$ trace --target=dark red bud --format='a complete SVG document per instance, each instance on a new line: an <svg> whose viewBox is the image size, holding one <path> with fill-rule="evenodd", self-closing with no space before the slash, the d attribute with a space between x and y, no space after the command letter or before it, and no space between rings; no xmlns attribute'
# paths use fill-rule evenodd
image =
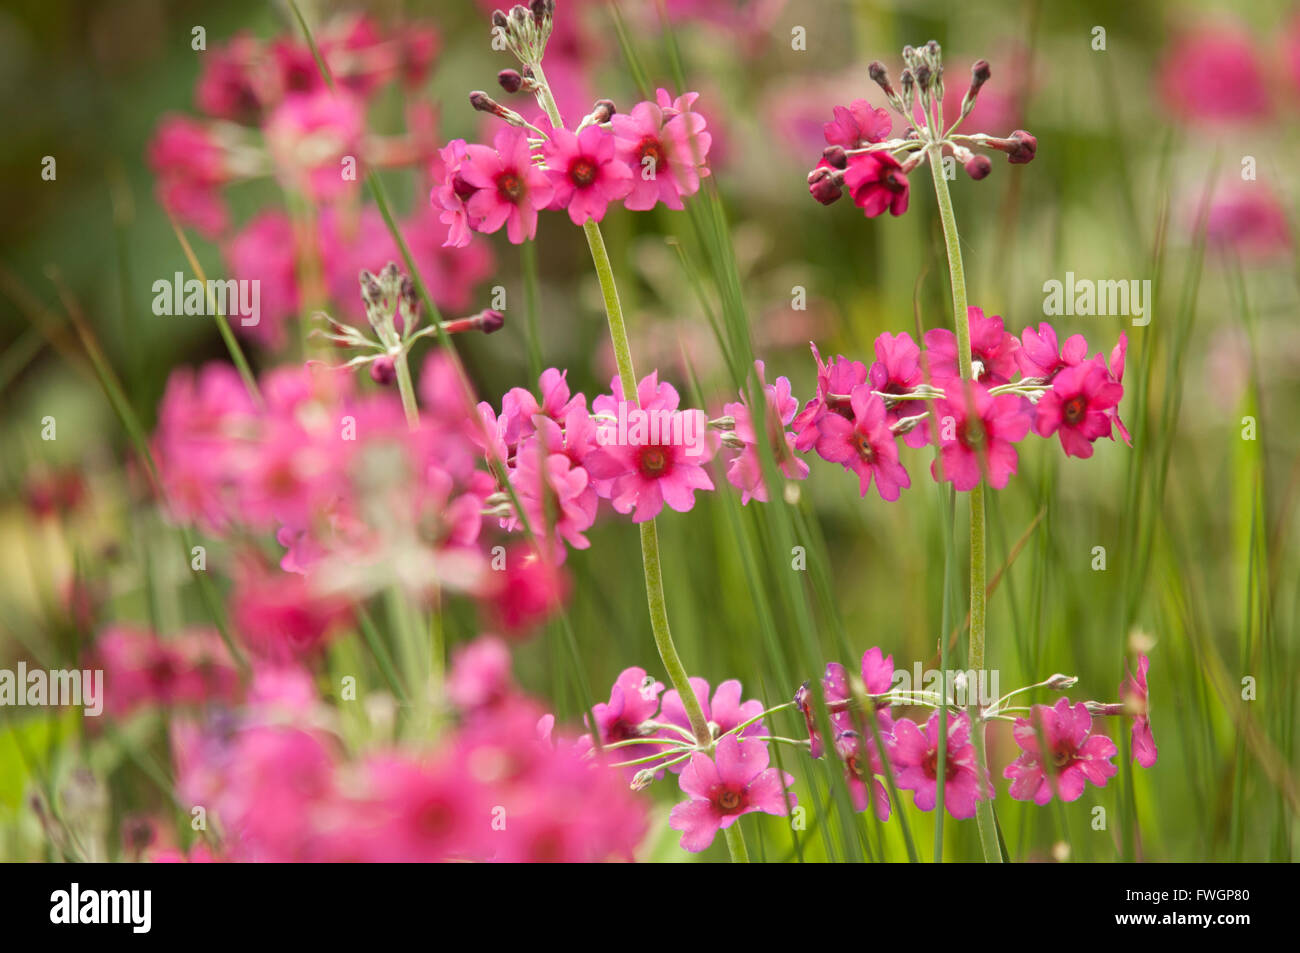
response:
<svg viewBox="0 0 1300 953"><path fill-rule="evenodd" d="M522 88L523 82L523 78L520 73L512 69L504 69L499 72L497 79L499 84L504 91L511 94L516 93Z"/></svg>
<svg viewBox="0 0 1300 953"><path fill-rule="evenodd" d="M1011 164L1025 164L1033 160L1036 154L1037 142L1036 137L1023 130L1015 130L1009 138L1014 145L1008 154L1008 159Z"/></svg>
<svg viewBox="0 0 1300 953"><path fill-rule="evenodd" d="M990 173L992 166L991 160L987 156L982 155L974 155L964 164L964 168L968 175L974 180L980 180L986 177Z"/></svg>
<svg viewBox="0 0 1300 953"><path fill-rule="evenodd" d="M820 167L812 172L808 177L809 191L813 198L823 205L828 205L838 200L842 194L842 189L831 170L826 167Z"/></svg>
<svg viewBox="0 0 1300 953"><path fill-rule="evenodd" d="M833 167L837 169L846 169L848 164L848 157L843 147L839 145L830 145L823 152L823 158Z"/></svg>
<svg viewBox="0 0 1300 953"><path fill-rule="evenodd" d="M374 360L370 366L370 376L374 382L382 386L390 386L396 381L396 373L394 361L391 357L384 355Z"/></svg>

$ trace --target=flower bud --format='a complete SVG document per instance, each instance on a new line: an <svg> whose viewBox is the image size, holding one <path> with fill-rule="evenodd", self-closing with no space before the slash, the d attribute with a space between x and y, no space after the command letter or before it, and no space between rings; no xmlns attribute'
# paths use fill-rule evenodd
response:
<svg viewBox="0 0 1300 953"><path fill-rule="evenodd" d="M610 121L610 120L616 112L616 107L613 101L608 99L601 99L595 103L591 115L593 123L602 124Z"/></svg>
<svg viewBox="0 0 1300 953"><path fill-rule="evenodd" d="M991 71L990 66L987 60L981 59L975 62L972 66L972 78L969 90L968 95L974 96L982 86L988 81L991 76Z"/></svg>
<svg viewBox="0 0 1300 953"><path fill-rule="evenodd" d="M894 96L895 92L891 84L886 67L879 61L873 61L868 67L868 72L871 79L880 86L887 96Z"/></svg>
<svg viewBox="0 0 1300 953"><path fill-rule="evenodd" d="M980 180L986 177L990 173L992 166L991 160L987 156L980 154L975 154L965 162L963 167L969 176L974 180Z"/></svg>
<svg viewBox="0 0 1300 953"><path fill-rule="evenodd" d="M497 78L499 84L504 91L511 94L519 92L523 85L523 78L518 71L511 69L504 69L499 72Z"/></svg>
<svg viewBox="0 0 1300 953"><path fill-rule="evenodd" d="M1014 145L1008 153L1008 159L1011 164L1026 164L1034 159L1036 154L1037 142L1036 137L1023 130L1015 130L1009 138Z"/></svg>
<svg viewBox="0 0 1300 953"><path fill-rule="evenodd" d="M847 155L843 147L839 145L830 145L823 152L823 157L833 168L840 169L847 169L848 161Z"/></svg>
<svg viewBox="0 0 1300 953"><path fill-rule="evenodd" d="M810 193L815 200L824 205L832 204L842 196L842 187L830 169L826 167L819 167L809 174L808 180Z"/></svg>
<svg viewBox="0 0 1300 953"><path fill-rule="evenodd" d="M381 386L390 386L396 381L396 373L394 361L391 357L384 355L377 358L371 363L369 372L372 380Z"/></svg>

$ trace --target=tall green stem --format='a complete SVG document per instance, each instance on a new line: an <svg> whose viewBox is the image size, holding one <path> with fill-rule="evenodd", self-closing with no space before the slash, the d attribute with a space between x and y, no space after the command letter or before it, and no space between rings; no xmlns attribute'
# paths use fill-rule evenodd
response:
<svg viewBox="0 0 1300 953"><path fill-rule="evenodd" d="M949 266L960 375L967 384L967 404L973 404L973 393L969 384L973 379L967 299L963 261L955 216L943 169L942 147L937 142L928 146L928 159L943 229ZM986 545L984 485L982 481L970 493L970 607L969 666L976 674L977 682L985 664L986 579ZM977 802L977 822L985 861L1000 862L1001 857L991 799L981 797ZM988 769L985 748L985 728L980 719L978 694L969 708L973 742L976 750L980 790L988 784ZM975 420L974 407L968 409L968 419Z"/></svg>
<svg viewBox="0 0 1300 953"><path fill-rule="evenodd" d="M672 638L667 613L657 529L653 519L640 524L641 544L648 606L654 640L668 676L681 698L698 744L708 747L712 739L702 708L692 689ZM637 401L637 381L621 305L610 262L599 226L589 219L583 226L592 256L601 290L624 399L630 401Z"/></svg>
<svg viewBox="0 0 1300 953"><path fill-rule="evenodd" d="M669 679L680 696L698 744L704 748L712 744L712 738L702 707L691 688L688 676L671 636L664 592L658 536L654 520L649 520L639 525L648 606L654 640ZM621 304L608 253L598 224L589 218L583 226L600 287L624 400L637 401L637 380ZM553 125L558 128L562 125L562 119L540 63L530 65L538 90L538 99Z"/></svg>

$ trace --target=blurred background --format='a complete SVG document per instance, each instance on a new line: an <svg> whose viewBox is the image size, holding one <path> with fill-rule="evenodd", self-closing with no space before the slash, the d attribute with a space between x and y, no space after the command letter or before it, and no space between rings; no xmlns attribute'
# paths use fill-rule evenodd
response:
<svg viewBox="0 0 1300 953"><path fill-rule="evenodd" d="M1063 458L1054 440L1022 444L1020 470L1005 491L990 494L989 571L1000 570L988 611L988 661L1005 691L1064 671L1081 679L1071 697L1115 700L1126 657L1150 655L1151 719L1161 759L1067 805L1038 808L1008 799L1000 771L1015 753L1007 725L990 733L1006 852L1015 860L1291 860L1296 848L1300 455L1300 338L1294 234L1300 118L1300 17L1289 3L805 2L558 2L564 26L547 59L568 120L602 96L627 105L662 87L697 91L714 140L709 162L730 248L722 250L689 212L612 210L604 225L641 373L654 369L715 416L739 389L708 315L743 315L754 354L806 401L816 384L808 343L870 363L877 334L948 326L950 311L942 236L926 172L915 175L908 215L867 220L846 201L825 209L806 190L832 107L860 98L884 105L865 65L880 58L897 74L901 46L938 39L957 96L974 59L989 59L993 75L964 131L1038 136L1035 162L952 183L972 301L1016 333L1045 319L1107 355L1122 330L1130 341L1122 407L1134 445L1101 440L1091 461ZM209 621L166 522L149 501L128 439L69 316L79 312L148 434L171 371L229 357L211 320L152 313L153 282L192 269L159 200L149 143L168 114L193 115L205 58L240 33L266 41L301 37L284 3L11 2L0 13L0 77L6 128L0 148L0 665L73 663L108 625L131 622L173 630ZM720 475L692 512L659 519L670 617L687 669L715 683L731 677L773 706L835 658L853 668L864 649L879 645L901 667L930 660L957 620L944 585L964 604L964 504L926 479L927 457L911 454L912 489L896 504L858 496L856 479L817 459L793 503L742 506ZM115 859L141 813L189 828L147 775L169 755L163 714L151 713L90 733L75 714L0 708L0 858L54 859L43 796ZM516 64L488 43L489 3L303 3L310 24L347 23L358 14L409 43L400 79L371 99L366 128L421 159L381 172L399 217L418 227L438 147L455 137L487 141L485 118L467 105L470 89L496 90L496 71ZM649 633L635 531L606 512L568 564L574 580L567 610L593 698L581 698L553 622L513 648L515 677L569 724L631 664L662 676ZM505 390L535 381L524 310L530 295L524 256L499 233L452 253L438 235L415 250L448 317L493 306L494 289L504 289L506 328L457 342L480 396L497 406ZM586 243L561 213L544 213L538 232L535 301L543 366L565 367L574 390L604 392L614 368ZM810 816L804 859L908 859L899 819L881 825L836 806L833 770L785 752ZM225 188L225 221L186 233L208 275L238 273L241 228L284 198L273 176L258 173ZM1151 318L1044 316L1044 282L1149 278ZM670 781L647 791L655 812L643 857L685 859L664 822L677 791ZM281 341L240 337L256 371L301 358L305 344L292 316ZM786 821L764 817L747 829L757 858L794 859ZM974 822L946 823L945 858L979 858ZM904 797L898 812L928 860L934 820ZM478 633L474 608L449 606L446 634L452 649ZM317 304L346 311L349 263ZM360 665L344 639L324 667ZM798 736L802 720L787 711L773 718L781 734ZM791 570L791 546L806 547L808 570ZM42 440L43 418L57 420L57 440Z"/></svg>

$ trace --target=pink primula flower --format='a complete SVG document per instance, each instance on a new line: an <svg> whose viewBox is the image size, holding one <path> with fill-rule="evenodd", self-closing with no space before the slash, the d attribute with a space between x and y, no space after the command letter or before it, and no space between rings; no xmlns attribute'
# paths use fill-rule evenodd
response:
<svg viewBox="0 0 1300 953"><path fill-rule="evenodd" d="M780 816L788 815L795 804L795 796L785 789L795 781L792 775L770 767L766 743L753 740L741 741L732 735L719 740L713 760L701 753L694 754L680 777L680 787L691 799L675 806L670 814L669 827L682 832L681 847L686 850L699 853L711 845L719 829L728 828L742 815L757 811Z"/></svg>
<svg viewBox="0 0 1300 953"><path fill-rule="evenodd" d="M527 132L521 128L507 128L499 131L494 140L494 148L475 144L466 146L464 160L459 169L460 178L476 190L465 204L471 227L480 232L493 233L505 225L510 243L519 244L536 236L538 210L548 207L554 196L554 189L547 175L531 161Z"/></svg>
<svg viewBox="0 0 1300 953"><path fill-rule="evenodd" d="M1087 781L1101 787L1118 772L1111 760L1118 752L1111 738L1092 732L1092 717L1083 701L1072 706L1067 698L1060 698L1053 707L1034 705L1031 719L1017 718L1012 734L1023 753L1004 770L1004 777L1012 781L1010 792L1013 798L1046 805L1057 791L1064 802L1076 801L1083 793ZM1045 750L1040 747L1039 736L1041 730ZM1052 767L1044 767L1049 760Z"/></svg>
<svg viewBox="0 0 1300 953"><path fill-rule="evenodd" d="M935 403L938 425L937 441L941 446L941 459L931 463L931 471L936 480L951 481L958 491L972 490L981 482L984 466L988 468L990 485L995 489L1003 489L1017 469L1018 457L1014 444L1027 435L1031 422L1022 398L1011 394L991 395L983 385L971 384L979 426L971 426L965 390L969 383L954 379L940 382L948 397Z"/></svg>
<svg viewBox="0 0 1300 953"><path fill-rule="evenodd" d="M1131 736L1132 757L1144 768L1151 768L1157 762L1158 750L1154 741L1148 714L1148 695L1147 674L1150 663L1147 655L1141 655L1134 672L1130 675L1127 660L1125 664L1125 681L1121 684L1119 693L1126 710L1134 719Z"/></svg>
<svg viewBox="0 0 1300 953"><path fill-rule="evenodd" d="M634 188L633 172L616 155L616 141L613 135L597 125L591 125L577 134L565 129L554 129L543 149L547 165L547 172L554 187L553 208L565 208L574 224L581 225L590 219L599 223L604 217L608 204L625 198Z"/></svg>
<svg viewBox="0 0 1300 953"><path fill-rule="evenodd" d="M934 810L937 798L938 776L939 712L934 712L926 723L924 732L908 718L895 722L889 755L896 774L896 784L900 789L913 790L915 807L922 810ZM945 757L944 806L955 819L968 819L976 814L976 802L980 797L975 749L970 740L970 722L965 712L948 715L948 740ZM993 786L986 780L986 797L993 797Z"/></svg>
<svg viewBox="0 0 1300 953"><path fill-rule="evenodd" d="M871 392L870 385L863 384L855 387L849 396L854 419L850 420L837 414L827 414L819 425L821 435L817 442L817 452L826 460L839 463L859 476L861 496L865 497L874 477L878 493L884 501L898 500L900 489L910 487L910 477L900 463L896 439L888 424L883 400Z"/></svg>

